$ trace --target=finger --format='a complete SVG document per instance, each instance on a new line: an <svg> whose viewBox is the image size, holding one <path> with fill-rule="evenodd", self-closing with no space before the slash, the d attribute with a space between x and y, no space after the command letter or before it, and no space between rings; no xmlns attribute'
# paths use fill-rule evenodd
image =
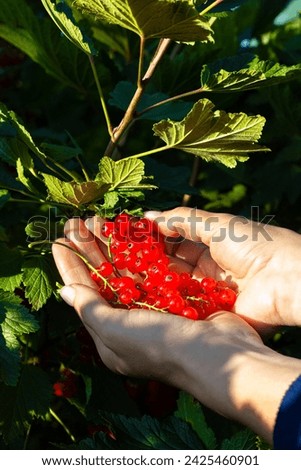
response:
<svg viewBox="0 0 301 470"><path fill-rule="evenodd" d="M98 242L94 235L88 230L83 220L79 218L72 218L74 219L69 219L65 225L64 230L65 235L73 244L76 248L87 260L90 263L95 267L97 267L103 262L107 260L105 254L101 250L99 246Z"/></svg>
<svg viewBox="0 0 301 470"><path fill-rule="evenodd" d="M98 216L94 216L89 218L85 220L85 224L88 230L105 245L109 244L108 243L108 238L104 236L102 231L104 223L106 222L106 220Z"/></svg>
<svg viewBox="0 0 301 470"><path fill-rule="evenodd" d="M65 285L68 285L76 283L80 283L95 289L96 285L90 276L89 271L84 263L70 248L77 249L70 240L64 238L56 240L56 243L53 244L52 249L53 256L58 270Z"/></svg>
<svg viewBox="0 0 301 470"><path fill-rule="evenodd" d="M231 220L235 219L239 226L239 222L244 225L243 229L245 233L246 225L250 222L242 217L236 217L230 214L218 213L214 213L197 209L185 207L179 207L169 211L165 211L160 213L156 212L146 212L145 217L155 221L158 225L161 232L166 236L182 236L183 238L191 240L197 243L203 243L208 246L213 241L221 241L229 236L229 226Z"/></svg>

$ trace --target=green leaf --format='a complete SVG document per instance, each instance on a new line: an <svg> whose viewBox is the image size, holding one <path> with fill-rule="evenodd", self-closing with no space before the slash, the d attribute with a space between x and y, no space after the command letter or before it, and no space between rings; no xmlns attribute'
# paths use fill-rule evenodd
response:
<svg viewBox="0 0 301 470"><path fill-rule="evenodd" d="M13 249L7 248L2 242L0 245L0 257L1 261L0 268L0 289L6 291L13 292L16 288L20 286L22 279L21 264L22 266L22 256L17 248Z"/></svg>
<svg viewBox="0 0 301 470"><path fill-rule="evenodd" d="M0 390L1 399L0 402L0 411L2 432L6 441L9 442L25 434L34 418L41 418L45 417L49 409L52 396L52 388L47 374L42 370L34 366L27 365L23 367L17 387L1 385Z"/></svg>
<svg viewBox="0 0 301 470"><path fill-rule="evenodd" d="M77 207L95 200L99 199L103 196L107 186L100 181L91 181L79 183L73 182L65 182L49 174L43 173L44 181L48 191L49 200L60 203L70 205Z"/></svg>
<svg viewBox="0 0 301 470"><path fill-rule="evenodd" d="M41 256L29 258L24 262L22 267L23 277L23 282L25 286L25 295L32 306L33 310L38 310L45 304L52 294L55 288L54 271L52 265L47 257L41 255Z"/></svg>
<svg viewBox="0 0 301 470"><path fill-rule="evenodd" d="M96 55L97 53L94 47L91 39L86 36L86 35L80 28L76 23L71 10L64 2L60 1L54 3L50 0L41 0L44 7L51 18L57 26L68 39L77 47L87 54Z"/></svg>
<svg viewBox="0 0 301 470"><path fill-rule="evenodd" d="M20 349L18 338L26 334L32 333L38 330L38 324L34 317L29 313L27 308L21 304L22 299L12 293L4 292L0 290L0 378L5 384L13 386L16 385L18 378L21 358L19 349Z"/></svg>
<svg viewBox="0 0 301 470"><path fill-rule="evenodd" d="M111 423L113 430L118 436L117 448L124 449L166 450L179 449L202 449L203 447L201 442L197 437L195 433L188 424L173 416L171 416L161 422L155 418L145 415L140 419L128 417L121 415L115 415L106 413L102 413L103 418ZM100 439L103 436L99 435Z"/></svg>
<svg viewBox="0 0 301 470"><path fill-rule="evenodd" d="M203 66L201 74L202 91L213 92L230 92L251 90L263 87L270 86L296 79L301 78L301 64L290 66L286 66L270 61L263 61L256 57L247 63L243 68L235 70L236 65L244 59L244 54L243 57L237 56L224 59L215 63ZM247 54L245 59L249 59L249 54Z"/></svg>
<svg viewBox="0 0 301 470"><path fill-rule="evenodd" d="M268 149L255 143L260 139L265 120L262 116L249 116L243 113L228 113L219 110L213 111L214 104L205 98L197 102L192 109L182 121L178 122L167 120L156 123L153 127L154 133L158 136L167 144L166 149L175 148L192 154L202 158L207 161L213 161L221 163L230 168L236 167L237 161L243 162L247 160L250 152L268 151Z"/></svg>
<svg viewBox="0 0 301 470"><path fill-rule="evenodd" d="M24 167L20 158L18 158L16 163L16 167L17 171L18 179L30 192L34 194L38 194L38 192L36 189L27 173L26 168Z"/></svg>
<svg viewBox="0 0 301 470"><path fill-rule="evenodd" d="M169 38L173 40L186 42L197 41L212 41L210 21L205 18L200 16L195 8L189 0L184 0L175 2L166 0L143 0L143 8L141 8L141 0L75 0L74 5L84 13L92 17L96 20L116 24L133 32L146 39L151 38Z"/></svg>
<svg viewBox="0 0 301 470"><path fill-rule="evenodd" d="M21 158L26 168L33 168L33 164L32 160L30 156L28 147L22 141L17 138L6 138L2 137L0 141L0 158L4 161L11 165L15 165L16 161Z"/></svg>
<svg viewBox="0 0 301 470"><path fill-rule="evenodd" d="M128 34L127 31L122 29L115 25L102 23L100 27L92 26L93 36L100 44L104 46L106 51L110 50L109 51L109 55L117 53L124 57L127 63L131 60L131 54Z"/></svg>
<svg viewBox="0 0 301 470"><path fill-rule="evenodd" d="M22 299L11 293L0 291L0 315L2 332L6 342L6 345L11 349L17 349L19 345L18 341L18 337L24 334L28 334L38 330L38 324L34 317L29 313L27 308L21 304Z"/></svg>
<svg viewBox="0 0 301 470"><path fill-rule="evenodd" d="M142 183L142 180L145 178L144 171L145 166L143 161L139 159L124 159L116 162L110 158L105 156L101 160L99 166L99 172L96 177L96 180L107 184L110 191L116 190L121 191L125 191L139 189L152 189L156 187L154 186Z"/></svg>
<svg viewBox="0 0 301 470"><path fill-rule="evenodd" d="M211 450L215 449L217 444L215 435L213 431L206 422L204 414L200 403L195 400L192 396L185 392L181 392L178 399L177 404L177 411L175 412L175 416L190 424L193 429L204 444L206 448Z"/></svg>
<svg viewBox="0 0 301 470"><path fill-rule="evenodd" d="M232 436L228 439L224 439L221 445L221 449L224 450L247 450L256 449L256 436L252 431L248 429L244 429L244 430L238 432Z"/></svg>

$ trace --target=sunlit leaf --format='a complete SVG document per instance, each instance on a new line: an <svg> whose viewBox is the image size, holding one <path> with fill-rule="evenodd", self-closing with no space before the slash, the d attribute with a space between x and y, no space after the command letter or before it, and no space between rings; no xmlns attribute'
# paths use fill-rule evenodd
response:
<svg viewBox="0 0 301 470"><path fill-rule="evenodd" d="M76 46L84 52L93 55L97 53L94 47L91 39L86 36L86 35L80 28L76 23L71 10L66 4L60 1L55 3L50 0L41 0L46 10L51 18L57 26L70 41Z"/></svg>
<svg viewBox="0 0 301 470"><path fill-rule="evenodd" d="M301 78L301 64L290 66L286 66L270 61L266 61L260 60L256 57L240 69L235 67L244 59L238 56L228 58L215 63L203 66L201 74L201 81L203 91L219 92L224 93L236 91L244 91L274 85L295 79ZM250 55L246 55L247 60Z"/></svg>
<svg viewBox="0 0 301 470"><path fill-rule="evenodd" d="M187 393L181 392L179 398L177 402L177 411L175 412L175 416L190 424L192 428L197 434L204 444L207 449L215 449L217 444L216 438L214 433L207 423L200 403Z"/></svg>
<svg viewBox="0 0 301 470"><path fill-rule="evenodd" d="M96 20L116 24L122 27L130 30L142 37L146 38L169 38L173 40L188 42L193 41L212 41L210 22L207 18L201 17L193 5L188 1L177 2L165 0L143 0L143 8L140 0L75 0L74 5L84 13L89 15Z"/></svg>
<svg viewBox="0 0 301 470"><path fill-rule="evenodd" d="M141 182L144 178L144 162L139 159L124 159L116 162L108 157L103 157L100 162L99 168L99 172L96 179L109 185L110 191L116 190L123 191L138 189L151 189L155 187Z"/></svg>
<svg viewBox="0 0 301 470"><path fill-rule="evenodd" d="M45 304L52 294L55 288L55 283L52 268L48 260L44 255L39 257L33 257L28 259L24 262L22 267L23 277L23 281L25 288L25 295L32 306L33 310L38 310Z"/></svg>
<svg viewBox="0 0 301 470"><path fill-rule="evenodd" d="M155 135L159 136L167 145L166 149L175 148L187 152L200 157L208 161L213 161L221 163L229 167L235 167L238 161L242 162L248 159L249 152L265 151L269 150L256 143L260 139L265 120L262 116L249 116L243 113L228 113L219 110L213 111L214 105L208 99L204 99L197 102L192 109L182 121L178 122L177 121L165 120L155 124L153 128Z"/></svg>
<svg viewBox="0 0 301 470"><path fill-rule="evenodd" d="M49 199L52 201L64 204L71 205L78 207L79 205L88 203L95 200L100 199L103 195L106 189L105 185L100 181L89 181L80 183L63 181L49 174L44 173L43 176L45 184L47 188Z"/></svg>

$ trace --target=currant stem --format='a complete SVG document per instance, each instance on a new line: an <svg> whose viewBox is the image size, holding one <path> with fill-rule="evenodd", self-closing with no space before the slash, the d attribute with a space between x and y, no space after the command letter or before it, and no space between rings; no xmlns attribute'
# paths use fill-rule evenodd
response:
<svg viewBox="0 0 301 470"><path fill-rule="evenodd" d="M156 308L155 306L148 304L144 302L139 302L137 301L133 304L136 305L147 308L148 309L149 309L162 313L167 313L167 311L162 309Z"/></svg>
<svg viewBox="0 0 301 470"><path fill-rule="evenodd" d="M169 149L173 147L167 145L166 146L160 147L150 150L137 154L129 156L123 159L123 161L126 161L132 159L139 158L150 155L158 153Z"/></svg>
<svg viewBox="0 0 301 470"><path fill-rule="evenodd" d="M40 241L42 242L36 241L38 242L33 242L28 245L29 248L46 243L47 244L53 245L55 244L63 247L70 250L71 251L75 254L82 260L89 270L96 274L104 283L105 286L110 288L113 292L117 292L116 291L110 284L107 279L100 274L98 270L91 265L87 259L73 248L63 243L54 241Z"/></svg>
<svg viewBox="0 0 301 470"><path fill-rule="evenodd" d="M200 94L204 91L203 87L200 87L200 88L179 94L156 103L144 109L138 113L136 115L140 116L151 110L152 110L157 107L167 104L174 101L192 96L196 94Z"/></svg>
<svg viewBox="0 0 301 470"><path fill-rule="evenodd" d="M121 137L131 124L135 117L137 106L141 99L147 84L153 75L157 66L163 57L165 53L171 42L171 39L161 39L159 43L158 47L151 61L147 70L142 79L138 77L138 85L135 93L119 125L113 130L110 141L105 151L105 155L111 157L118 142ZM142 60L140 60L139 70L138 75L140 74L142 67ZM144 44L141 44L141 48L144 48Z"/></svg>

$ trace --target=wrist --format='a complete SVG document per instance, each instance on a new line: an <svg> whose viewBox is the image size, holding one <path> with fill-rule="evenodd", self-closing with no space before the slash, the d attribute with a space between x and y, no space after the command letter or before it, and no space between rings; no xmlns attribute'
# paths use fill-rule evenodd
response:
<svg viewBox="0 0 301 470"><path fill-rule="evenodd" d="M301 361L280 355L258 342L250 341L250 337L222 337L210 339L209 330L204 341L200 336L191 341L189 346L178 358L178 364L175 374L177 386L191 394L202 403L225 417L235 420L248 427L272 444L273 432L278 411L284 395L290 385L301 373Z"/></svg>

